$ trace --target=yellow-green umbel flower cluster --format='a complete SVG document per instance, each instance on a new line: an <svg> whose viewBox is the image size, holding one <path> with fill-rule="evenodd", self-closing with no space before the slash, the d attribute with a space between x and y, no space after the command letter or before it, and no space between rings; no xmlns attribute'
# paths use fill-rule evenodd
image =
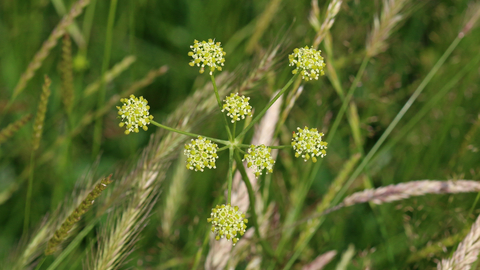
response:
<svg viewBox="0 0 480 270"><path fill-rule="evenodd" d="M231 117L232 118L231 122L233 123L236 121L240 121L240 119L245 119L246 116L252 116L252 108L249 104L250 97L240 96L242 97L238 96L238 93L231 93L229 97L228 95L224 101L225 102L223 106L222 112L227 111L227 116Z"/></svg>
<svg viewBox="0 0 480 270"><path fill-rule="evenodd" d="M120 115L122 122L118 125L121 127L125 126L126 128L125 134L129 134L131 132L139 133L139 128L143 128L145 131L148 130L148 126L153 118L149 113L150 106L147 105L148 101L142 97L142 96L138 98L133 95L130 95L130 98L123 98L119 100L123 103L123 106L117 106L118 112L119 117Z"/></svg>
<svg viewBox="0 0 480 270"><path fill-rule="evenodd" d="M225 61L224 57L226 54L221 47L221 42L214 43L213 39L209 39L208 42L204 41L200 42L194 39L194 44L189 47L193 50L187 54L194 59L188 64L192 67L196 65L200 67L200 73L203 73L206 65L210 68L210 75L212 75L215 70L221 71Z"/></svg>
<svg viewBox="0 0 480 270"><path fill-rule="evenodd" d="M215 238L217 241L225 237L228 240L232 240L233 246L238 242L239 238L237 237L238 235L243 236L245 232L247 227L248 219L245 218L245 214L240 211L239 210L238 206L233 207L228 204L227 205L221 204L223 205L218 205L214 208L212 208L211 217L206 220L210 223L212 223L212 231L216 236Z"/></svg>
<svg viewBox="0 0 480 270"><path fill-rule="evenodd" d="M199 136L198 139L192 139L190 144L186 144L185 147L184 153L187 157L186 163L186 168L192 170L199 171L203 172L205 167L208 167L209 169L216 168L215 162L218 157L217 153L218 145L213 143L209 140Z"/></svg>
<svg viewBox="0 0 480 270"><path fill-rule="evenodd" d="M298 126L297 131L299 132L293 132L292 145L294 150L296 151L295 156L297 158L301 156L305 162L311 158L314 163L318 160L316 157L320 156L323 158L326 154L327 145L328 143L322 140L323 133L319 133L316 128L309 129L308 126L301 130Z"/></svg>
<svg viewBox="0 0 480 270"><path fill-rule="evenodd" d="M307 46L303 48L298 48L294 49L294 53L289 55L289 65L297 67L291 72L294 74L300 73L303 79L307 81L315 79L318 80L319 76L323 76L324 72L323 68L325 67L324 58L320 55L321 51L313 48L309 48Z"/></svg>
<svg viewBox="0 0 480 270"><path fill-rule="evenodd" d="M271 148L267 147L264 145L254 146L256 145L251 145L249 149L247 154L245 154L243 161L247 160L247 167L249 168L253 167L256 178L263 174L262 173L263 169L267 169L267 174L273 172L273 165L275 162L271 155Z"/></svg>

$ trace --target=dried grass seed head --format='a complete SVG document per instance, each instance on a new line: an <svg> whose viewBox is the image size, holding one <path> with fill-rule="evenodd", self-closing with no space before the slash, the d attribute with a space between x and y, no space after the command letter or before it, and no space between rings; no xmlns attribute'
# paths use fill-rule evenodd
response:
<svg viewBox="0 0 480 270"><path fill-rule="evenodd" d="M189 47L193 50L187 54L194 59L188 64L192 67L196 65L200 67L200 71L201 75L205 70L205 66L208 66L210 70L210 75L212 75L215 70L221 71L225 61L224 57L226 54L221 47L221 42L217 42L215 43L212 39L208 39L208 42L206 41L199 42L198 40L194 40L194 44Z"/></svg>
<svg viewBox="0 0 480 270"><path fill-rule="evenodd" d="M150 106L147 105L148 101L142 97L136 98L133 94L128 98L123 98L119 100L123 103L122 107L117 106L119 116L122 122L118 125L121 127L125 126L126 128L125 134L129 135L128 134L133 131L134 132L139 133L139 128L143 128L145 131L148 130L148 126L153 118L149 113Z"/></svg>
<svg viewBox="0 0 480 270"><path fill-rule="evenodd" d="M227 111L227 116L231 117L232 118L231 122L233 123L236 121L240 121L241 119L245 119L246 116L252 116L252 108L249 104L250 97L249 99L249 97L241 96L241 97L236 93L231 93L229 97L228 95L224 101L222 112Z"/></svg>
<svg viewBox="0 0 480 270"><path fill-rule="evenodd" d="M295 152L295 157L303 157L305 162L311 158L314 163L317 161L317 157L319 156L323 158L326 154L327 144L329 143L322 141L323 133L319 133L316 128L309 129L308 126L301 130L298 126L297 131L299 132L293 132L292 142L291 144L296 153Z"/></svg>
<svg viewBox="0 0 480 270"><path fill-rule="evenodd" d="M192 170L199 171L203 172L205 167L208 167L209 169L216 168L215 162L218 157L217 153L218 145L214 143L209 140L199 136L196 140L192 139L190 144L186 144L184 152L187 158L186 163L186 168Z"/></svg>
<svg viewBox="0 0 480 270"><path fill-rule="evenodd" d="M212 208L211 217L207 219L208 223L212 223L211 231L216 235L215 239L218 240L225 238L229 241L232 240L233 246L238 242L239 238L237 237L238 235L243 236L246 231L248 221L245 217L244 213L240 211L238 206L233 207L229 204L221 204L223 205L218 205L214 208Z"/></svg>
<svg viewBox="0 0 480 270"><path fill-rule="evenodd" d="M321 51L316 49L306 46L303 48L296 48L293 53L289 55L289 66L295 66L295 68L292 72L292 74L296 74L299 72L304 80L308 81L313 79L318 80L319 76L323 76L324 72L323 68L325 67L324 59L321 55Z"/></svg>
<svg viewBox="0 0 480 270"><path fill-rule="evenodd" d="M247 167L249 168L253 167L256 178L263 174L262 173L263 169L267 169L267 174L273 172L273 165L275 162L271 155L271 148L267 147L264 145L254 146L256 145L251 145L249 149L247 154L245 154L243 161L247 160Z"/></svg>

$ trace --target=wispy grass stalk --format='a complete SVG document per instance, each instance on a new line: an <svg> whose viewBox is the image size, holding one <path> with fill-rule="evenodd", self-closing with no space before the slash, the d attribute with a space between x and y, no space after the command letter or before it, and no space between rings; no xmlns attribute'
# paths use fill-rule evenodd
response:
<svg viewBox="0 0 480 270"><path fill-rule="evenodd" d="M128 56L126 56L123 60L115 65L109 70L108 70L102 78L88 85L85 89L83 93L84 98L96 93L101 86L103 80L103 83L107 84L114 80L118 76L129 68L130 68L132 64L136 61L136 57L132 55Z"/></svg>
<svg viewBox="0 0 480 270"><path fill-rule="evenodd" d="M451 258L447 259L443 259L437 266L437 270L470 270L473 263L477 261L480 250L480 215L472 226L470 231L464 239L458 246L457 250L453 254Z"/></svg>
<svg viewBox="0 0 480 270"><path fill-rule="evenodd" d="M382 187L374 189L370 189L355 193L346 197L342 202L336 206L325 211L324 214L332 212L344 207L366 202L372 202L376 204L381 204L389 202L402 200L417 196L422 196L428 194L446 194L455 193L480 192L480 182L471 180L450 180L446 181L430 180L419 180Z"/></svg>
<svg viewBox="0 0 480 270"><path fill-rule="evenodd" d="M93 204L95 200L107 187L107 186L113 182L110 175L109 177L103 178L87 196L82 202L65 220L62 224L59 229L57 229L53 237L48 241L48 245L45 251L45 255L50 255L54 253L57 249L60 244L67 238L70 231L73 227L90 208Z"/></svg>
<svg viewBox="0 0 480 270"><path fill-rule="evenodd" d="M63 38L62 49L62 60L60 68L62 81L61 94L64 107L70 122L71 122L71 113L73 105L74 99L73 71L72 60L72 46L70 36L66 33Z"/></svg>
<svg viewBox="0 0 480 270"><path fill-rule="evenodd" d="M63 221L68 217L87 195L92 186L91 182L92 174L92 170L83 177L88 180L79 182L80 191L70 195L68 195L65 202L55 211L51 215L47 215L35 231L31 234L31 238L27 241L26 235L23 241L16 250L12 253L10 261L12 263L7 264L6 269L20 270L27 269L32 269L36 259L44 252L48 241L50 240Z"/></svg>
<svg viewBox="0 0 480 270"><path fill-rule="evenodd" d="M35 154L39 146L43 131L43 127L45 122L45 117L48 103L48 99L51 93L50 89L51 81L49 77L45 75L44 82L40 99L33 128L32 148L31 155L30 159L29 178L27 189L27 193L25 209L23 233L24 235L28 232L30 214L31 202L33 183L35 163Z"/></svg>
<svg viewBox="0 0 480 270"><path fill-rule="evenodd" d="M86 113L79 122L79 124L66 136L59 136L57 138L49 150L43 151L36 161L36 162L39 167L55 157L57 153L57 149L64 144L68 137L67 136L73 137L78 135L90 124L91 124L96 117L101 117L111 110L118 102L121 96L127 96L149 85L159 76L165 74L168 69L165 65L160 68L152 70L142 79L134 83L120 94L112 96L104 106L95 112ZM28 178L29 169L25 169L20 175L19 180L13 183L6 189L0 193L0 205L11 197L22 183Z"/></svg>
<svg viewBox="0 0 480 270"><path fill-rule="evenodd" d="M172 230L174 223L175 219L174 219L182 203L188 196L185 194L188 172L185 168L185 157L183 154L182 157L178 159L178 163L176 166L168 191L166 195L165 204L163 208L160 220L161 220L162 235L168 239L169 236L172 235Z"/></svg>
<svg viewBox="0 0 480 270"><path fill-rule="evenodd" d="M0 145L6 141L11 137L21 128L31 119L32 115L30 114L26 114L20 119L10 124L6 127L4 129L0 130Z"/></svg>
<svg viewBox="0 0 480 270"><path fill-rule="evenodd" d="M312 0L312 9L309 16L309 21L312 26L317 32L314 39L313 46L314 48L318 48L319 45L326 35L330 30L334 23L337 15L340 10L342 4L342 0L333 0L329 3L325 14L325 18L322 24L320 26L319 17L319 13L320 13L317 0Z"/></svg>
<svg viewBox="0 0 480 270"><path fill-rule="evenodd" d="M386 41L393 31L393 30L404 17L406 14L401 13L404 8L409 2L409 0L383 0L383 9L380 18L377 15L374 19L373 29L368 38L366 48L366 53L369 58L373 57L387 49L388 45Z"/></svg>
<svg viewBox="0 0 480 270"><path fill-rule="evenodd" d="M333 260L337 253L336 251L332 250L322 254L316 258L310 263L306 265L301 269L303 270L321 270L329 263Z"/></svg>
<svg viewBox="0 0 480 270"><path fill-rule="evenodd" d="M74 20L71 25L67 29L68 33L70 34L75 42L79 48L84 48L86 45L85 40L76 22ZM53 0L51 1L57 13L61 16L65 16L66 12L67 14L67 9L64 4L62 0Z"/></svg>
<svg viewBox="0 0 480 270"><path fill-rule="evenodd" d="M91 269L112 269L121 264L131 251L136 238L142 229L152 205L159 191L160 186L171 159L178 154L175 150L185 141L186 137L175 133L166 133L161 128L147 146L142 159L138 163L136 170L130 173L123 182L129 183L134 188L125 207L118 211L119 216L108 223L114 228L110 233L102 232L106 239L101 242L92 262L90 263ZM211 93L211 87L206 87L195 92L193 96L187 99L165 122L170 125L176 126L183 130L190 130L193 124L209 114L216 108L216 99ZM125 186L119 185L118 190L114 190L112 194L114 201L126 191ZM228 74L223 74L216 79L226 85L230 84ZM222 87L217 90L222 96L226 94L228 87Z"/></svg>
<svg viewBox="0 0 480 270"><path fill-rule="evenodd" d="M158 174L164 174L159 170L165 170L165 166L159 165L147 166L148 153L145 153L136 170L126 177L126 181L135 183L135 186L131 192L131 196L127 200L126 205L120 206L120 210L116 211L110 218L101 231L100 241L98 241L98 251L94 254L93 264L88 268L101 270L114 269L118 269L122 263L130 253L134 244L138 238L138 234L143 228L152 207L157 197L159 188L158 182L162 177Z"/></svg>
<svg viewBox="0 0 480 270"><path fill-rule="evenodd" d="M445 251L446 247L452 246L460 242L467 235L471 228L466 228L461 231L453 235L447 237L439 241L435 242L428 242L426 246L419 250L409 255L408 260L407 258L407 263L413 263L420 260L431 257L433 254L437 254Z"/></svg>
<svg viewBox="0 0 480 270"><path fill-rule="evenodd" d="M258 42L269 26L274 18L281 5L281 0L270 0L267 5L264 11L260 14L254 31L247 44L245 51L250 54L258 47Z"/></svg>
<svg viewBox="0 0 480 270"><path fill-rule="evenodd" d="M12 98L10 99L9 103L13 103L17 96L23 91L27 84L30 79L34 76L37 69L41 67L44 59L48 56L50 51L57 43L58 39L64 35L66 30L69 25L71 25L75 18L81 14L85 6L89 4L90 0L78 0L72 7L68 14L66 14L52 32L48 38L43 44L39 51L35 55L33 59L30 63L26 70L22 75L13 92Z"/></svg>

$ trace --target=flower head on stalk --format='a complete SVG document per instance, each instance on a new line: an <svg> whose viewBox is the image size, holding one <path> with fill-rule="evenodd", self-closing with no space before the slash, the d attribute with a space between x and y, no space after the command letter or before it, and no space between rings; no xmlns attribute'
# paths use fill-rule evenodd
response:
<svg viewBox="0 0 480 270"><path fill-rule="evenodd" d="M215 70L221 71L225 61L224 57L226 54L221 47L221 42L217 42L215 43L212 39L208 39L209 42L205 41L200 42L194 39L194 44L189 47L193 50L187 54L194 59L188 64L192 67L196 65L200 67L200 73L204 73L205 66L208 66L210 70L210 75L212 75Z"/></svg>
<svg viewBox="0 0 480 270"><path fill-rule="evenodd" d="M249 104L250 97L240 96L242 97L238 96L238 93L233 94L232 92L229 97L228 95L224 101L222 112L227 111L227 116L231 117L232 118L231 122L233 123L236 121L240 121L240 119L245 119L246 116L252 116L252 108Z"/></svg>
<svg viewBox="0 0 480 270"><path fill-rule="evenodd" d="M323 133L319 133L316 128L309 129L308 126L301 130L298 126L297 131L299 132L293 132L293 136L291 145L295 151L295 157L303 157L305 162L311 158L314 163L318 160L316 157L320 156L323 158L326 154L327 145L328 143L322 140Z"/></svg>
<svg viewBox="0 0 480 270"><path fill-rule="evenodd" d="M143 128L145 131L148 130L148 126L153 118L149 113L150 106L147 105L148 101L142 97L137 98L133 94L128 98L123 98L119 100L124 104L121 107L117 105L118 114L122 122L118 125L121 127L125 126L126 128L125 134L129 134L131 132L139 133L139 128Z"/></svg>
<svg viewBox="0 0 480 270"><path fill-rule="evenodd" d="M233 246L238 242L239 238L237 237L238 235L243 236L245 232L247 227L248 219L245 218L245 214L240 211L239 210L238 206L233 207L228 204L227 205L221 204L223 205L218 205L214 208L212 208L211 217L207 219L208 223L212 223L211 231L217 236L215 238L217 241L225 237L228 240L232 240Z"/></svg>
<svg viewBox="0 0 480 270"><path fill-rule="evenodd" d="M203 172L205 167L208 167L209 169L216 168L215 162L218 157L217 153L218 145L213 143L209 140L199 136L196 140L192 139L190 144L186 144L184 152L187 158L186 163L187 161L186 168L188 169Z"/></svg>
<svg viewBox="0 0 480 270"><path fill-rule="evenodd" d="M243 161L247 161L247 168L253 167L256 178L263 174L262 173L263 169L267 169L267 174L273 172L273 165L275 162L271 156L271 148L267 147L264 145L254 146L256 145L251 145L249 149L247 154L245 154Z"/></svg>
<svg viewBox="0 0 480 270"><path fill-rule="evenodd" d="M295 66L295 68L291 73L296 74L300 71L301 77L307 81L314 79L318 80L319 76L323 76L324 72L323 68L325 67L324 58L320 55L321 51L313 48L308 48L308 46L302 48L296 48L293 53L289 55L289 66Z"/></svg>

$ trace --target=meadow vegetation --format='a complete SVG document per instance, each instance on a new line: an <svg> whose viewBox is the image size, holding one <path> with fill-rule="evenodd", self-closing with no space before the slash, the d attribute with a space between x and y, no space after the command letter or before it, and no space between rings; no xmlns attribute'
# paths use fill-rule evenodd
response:
<svg viewBox="0 0 480 270"><path fill-rule="evenodd" d="M480 249L480 49L480 1L425 1L395 0L371 1L265 0L257 1L193 0L163 1L144 0L132 1L62 0L22 1L0 0L0 269L10 269L426 269L480 269L477 259ZM215 51L214 61L196 60L205 46Z"/></svg>

